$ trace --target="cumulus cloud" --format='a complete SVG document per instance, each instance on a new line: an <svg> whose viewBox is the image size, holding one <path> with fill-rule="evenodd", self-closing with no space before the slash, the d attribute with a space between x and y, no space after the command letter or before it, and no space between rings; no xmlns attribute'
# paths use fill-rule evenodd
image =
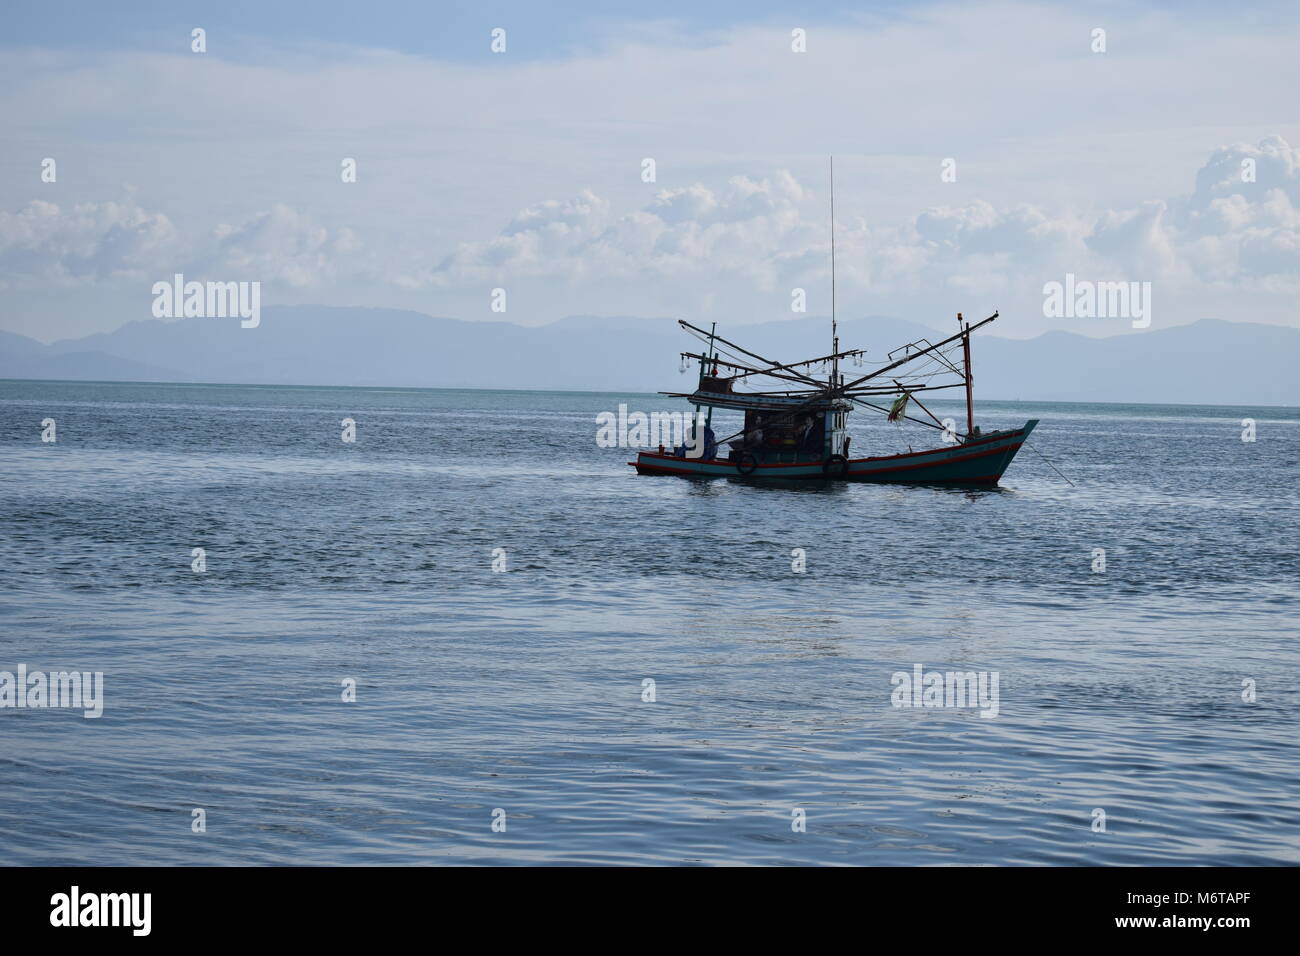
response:
<svg viewBox="0 0 1300 956"><path fill-rule="evenodd" d="M141 278L178 240L177 230L165 214L148 212L129 200L78 204L65 209L52 202L33 200L15 213L0 211L0 282L9 285L38 282L85 283L120 277Z"/></svg>
<svg viewBox="0 0 1300 956"><path fill-rule="evenodd" d="M1240 145L1217 150L1196 177L1196 190L1188 196L1150 199L1130 208L1083 211L1022 203L1001 209L981 199L959 206L929 208L903 223L838 222L841 280L865 288L899 293L943 284L964 290L993 292L1020 283L1037 288L1043 280L1066 270L1107 279L1164 280L1180 285L1297 276L1300 218L1290 196L1300 185L1300 160L1283 139L1272 137L1255 146ZM718 189L701 183L662 191L640 208L615 215L610 202L587 190L572 200L553 200L525 209L494 238L461 243L441 264L410 283L449 288L458 284L515 279L661 281L740 280L767 291L781 284L817 281L826 274L828 250L824 203L783 169L765 177L733 177ZM1256 183L1241 182L1240 158L1255 157L1262 174Z"/></svg>
<svg viewBox="0 0 1300 956"><path fill-rule="evenodd" d="M807 194L788 172L780 171L767 178L732 177L721 189L699 184L661 191L646 206L614 217L610 201L586 190L572 200L542 202L523 211L495 238L462 243L434 269L408 282L445 288L461 284L514 278L679 280L687 281L703 276L741 276L767 284L786 258L803 254L809 243L825 243L824 224L817 235L798 209Z"/></svg>
<svg viewBox="0 0 1300 956"><path fill-rule="evenodd" d="M947 259L968 255L993 256L1007 254L1032 262L1049 261L1066 254L1074 254L1081 250L1087 226L1085 220L1069 210L1052 213L1030 204L1019 204L1009 209L999 210L986 201L976 201L965 206L931 208L917 216L913 224L916 235L932 256Z"/></svg>
<svg viewBox="0 0 1300 956"><path fill-rule="evenodd" d="M1163 221L1168 206L1163 200L1150 200L1133 209L1123 210L1108 210L1101 215L1086 240L1089 249L1107 258L1117 266L1147 279L1171 275L1176 265L1176 255L1173 245L1175 239Z"/></svg>
<svg viewBox="0 0 1300 956"><path fill-rule="evenodd" d="M1172 205L1169 230L1187 272L1203 281L1222 286L1289 294L1300 291L1300 152L1280 136L1270 136L1255 144L1235 144L1217 149L1197 174L1194 192Z"/></svg>
<svg viewBox="0 0 1300 956"><path fill-rule="evenodd" d="M322 285L355 255L361 244L349 228L329 230L285 205L277 205L236 224L218 224L206 233L185 234L166 214L143 209L132 199L64 206L36 199L14 213L0 211L0 283L7 287L29 287L83 285L124 280L152 280L179 271L221 279L252 279L299 288Z"/></svg>
<svg viewBox="0 0 1300 956"><path fill-rule="evenodd" d="M335 277L341 266L346 267L350 259L360 248L360 242L351 229L343 227L331 232L321 224L283 204L276 204L270 210L258 214L238 225L221 224L214 231L215 247L205 251L206 268L258 279L265 282L282 282L294 288L317 287Z"/></svg>
<svg viewBox="0 0 1300 956"><path fill-rule="evenodd" d="M532 301L571 311L595 311L614 300L621 311L660 312L685 304L698 313L719 306L734 313L786 314L793 287L824 289L830 277L825 195L816 195L787 170L778 170L662 189L633 208L617 209L615 201L587 188L571 198L538 201L509 218L495 234L461 241L440 258L383 245L370 249L349 227L325 224L284 203L191 233L177 227L166 214L141 208L131 200L71 206L35 201L15 213L0 213L0 282L85 284L165 275L181 270L198 278L253 279L324 302L343 284L440 298L444 302L481 302L484 288L533 289ZM1015 300L1026 318L1042 311L1032 301L1044 283L1070 273L1099 280L1159 281L1162 296L1181 295L1194 304L1205 290L1291 296L1300 288L1300 153L1277 136L1214 150L1185 195L1154 198L1123 208L1084 209L1022 202L1000 207L983 199L928 208L893 222L846 217L837 221L837 274L843 304L881 301L925 308L975 301L995 306ZM1253 160L1254 177L1241 175L1246 159Z"/></svg>
<svg viewBox="0 0 1300 956"><path fill-rule="evenodd" d="M1197 211L1205 210L1218 200L1234 196L1242 196L1253 183L1265 190L1280 189L1287 194L1293 205L1300 206L1300 149L1293 148L1281 136L1269 136L1255 145L1237 144L1217 148L1197 174L1195 189L1188 201L1188 210Z"/></svg>

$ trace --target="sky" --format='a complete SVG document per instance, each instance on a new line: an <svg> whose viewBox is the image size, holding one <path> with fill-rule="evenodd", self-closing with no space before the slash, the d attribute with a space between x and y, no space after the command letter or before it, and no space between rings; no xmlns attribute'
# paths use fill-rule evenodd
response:
<svg viewBox="0 0 1300 956"><path fill-rule="evenodd" d="M835 167L836 310L843 318L884 314L948 329L953 313L1002 314L997 333L1022 338L1059 328L1088 335L1141 334L1127 318L1046 315L1044 285L1067 279L1149 283L1151 329L1212 318L1300 327L1300 12L1294 4L935 3L931 4L656 3L612 11L602 4L68 3L6 2L0 36L0 328L48 341L100 332L152 317L152 284L181 272L189 281L260 281L262 303L398 307L454 318L540 324L571 315L675 317L727 325L792 318L799 288L810 316L830 312L829 156ZM206 51L192 50L193 29L205 30ZM495 29L504 30L505 51L491 50ZM356 161L356 182L341 176L347 159Z"/></svg>

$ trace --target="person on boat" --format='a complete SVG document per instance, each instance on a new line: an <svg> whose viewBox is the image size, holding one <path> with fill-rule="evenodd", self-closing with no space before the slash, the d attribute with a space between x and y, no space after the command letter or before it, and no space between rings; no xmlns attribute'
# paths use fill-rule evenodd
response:
<svg viewBox="0 0 1300 956"><path fill-rule="evenodd" d="M812 435L814 426L814 422L811 415L805 415L801 417L798 441L799 446L803 448L809 447L812 443Z"/></svg>
<svg viewBox="0 0 1300 956"><path fill-rule="evenodd" d="M716 457L718 447L715 433L709 425L703 424L702 429L703 444L702 453L696 451L701 447L697 444L699 432L691 436L688 441L674 448L673 453L674 457L691 458L701 458L711 460Z"/></svg>

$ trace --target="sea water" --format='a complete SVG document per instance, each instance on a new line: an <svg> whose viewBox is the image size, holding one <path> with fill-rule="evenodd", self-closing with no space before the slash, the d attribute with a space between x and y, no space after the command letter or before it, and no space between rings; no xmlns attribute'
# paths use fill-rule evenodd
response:
<svg viewBox="0 0 1300 956"><path fill-rule="evenodd" d="M1300 412L1294 409L977 402L984 429L1042 421L996 490L845 484L772 485L635 476L632 450L596 446L596 415L617 409L682 410L665 397L585 393L0 382L0 671L103 673L101 716L58 705L0 708L0 840L8 864L706 863L769 864L1297 864L1300 860L1298 464ZM901 694L899 675L996 675L997 710ZM939 432L905 431L863 411L852 416L854 456L936 446ZM934 402L939 417L965 415L960 403ZM713 427L724 438L737 422L721 414Z"/></svg>

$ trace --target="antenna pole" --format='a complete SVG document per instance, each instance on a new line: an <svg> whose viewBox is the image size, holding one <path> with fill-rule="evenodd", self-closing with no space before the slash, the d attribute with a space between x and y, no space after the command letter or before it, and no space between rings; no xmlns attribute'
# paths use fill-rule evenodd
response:
<svg viewBox="0 0 1300 956"><path fill-rule="evenodd" d="M714 368L716 369L716 362L718 354L715 348L716 328L717 321L713 322L709 336L709 345L708 350L712 358L715 362ZM711 422L713 406L709 406L706 418L706 427L711 427Z"/></svg>
<svg viewBox="0 0 1300 956"><path fill-rule="evenodd" d="M962 330L964 360L965 384L968 422L967 437L974 435L971 363L970 338L970 328L969 323L963 324L962 314L958 312L957 317L959 326Z"/></svg>
<svg viewBox="0 0 1300 956"><path fill-rule="evenodd" d="M832 359L832 367L830 385L833 390L836 385L838 376L838 357L839 347L837 329L835 277L834 201L833 154L830 158L830 218L832 301L832 352L836 357Z"/></svg>

